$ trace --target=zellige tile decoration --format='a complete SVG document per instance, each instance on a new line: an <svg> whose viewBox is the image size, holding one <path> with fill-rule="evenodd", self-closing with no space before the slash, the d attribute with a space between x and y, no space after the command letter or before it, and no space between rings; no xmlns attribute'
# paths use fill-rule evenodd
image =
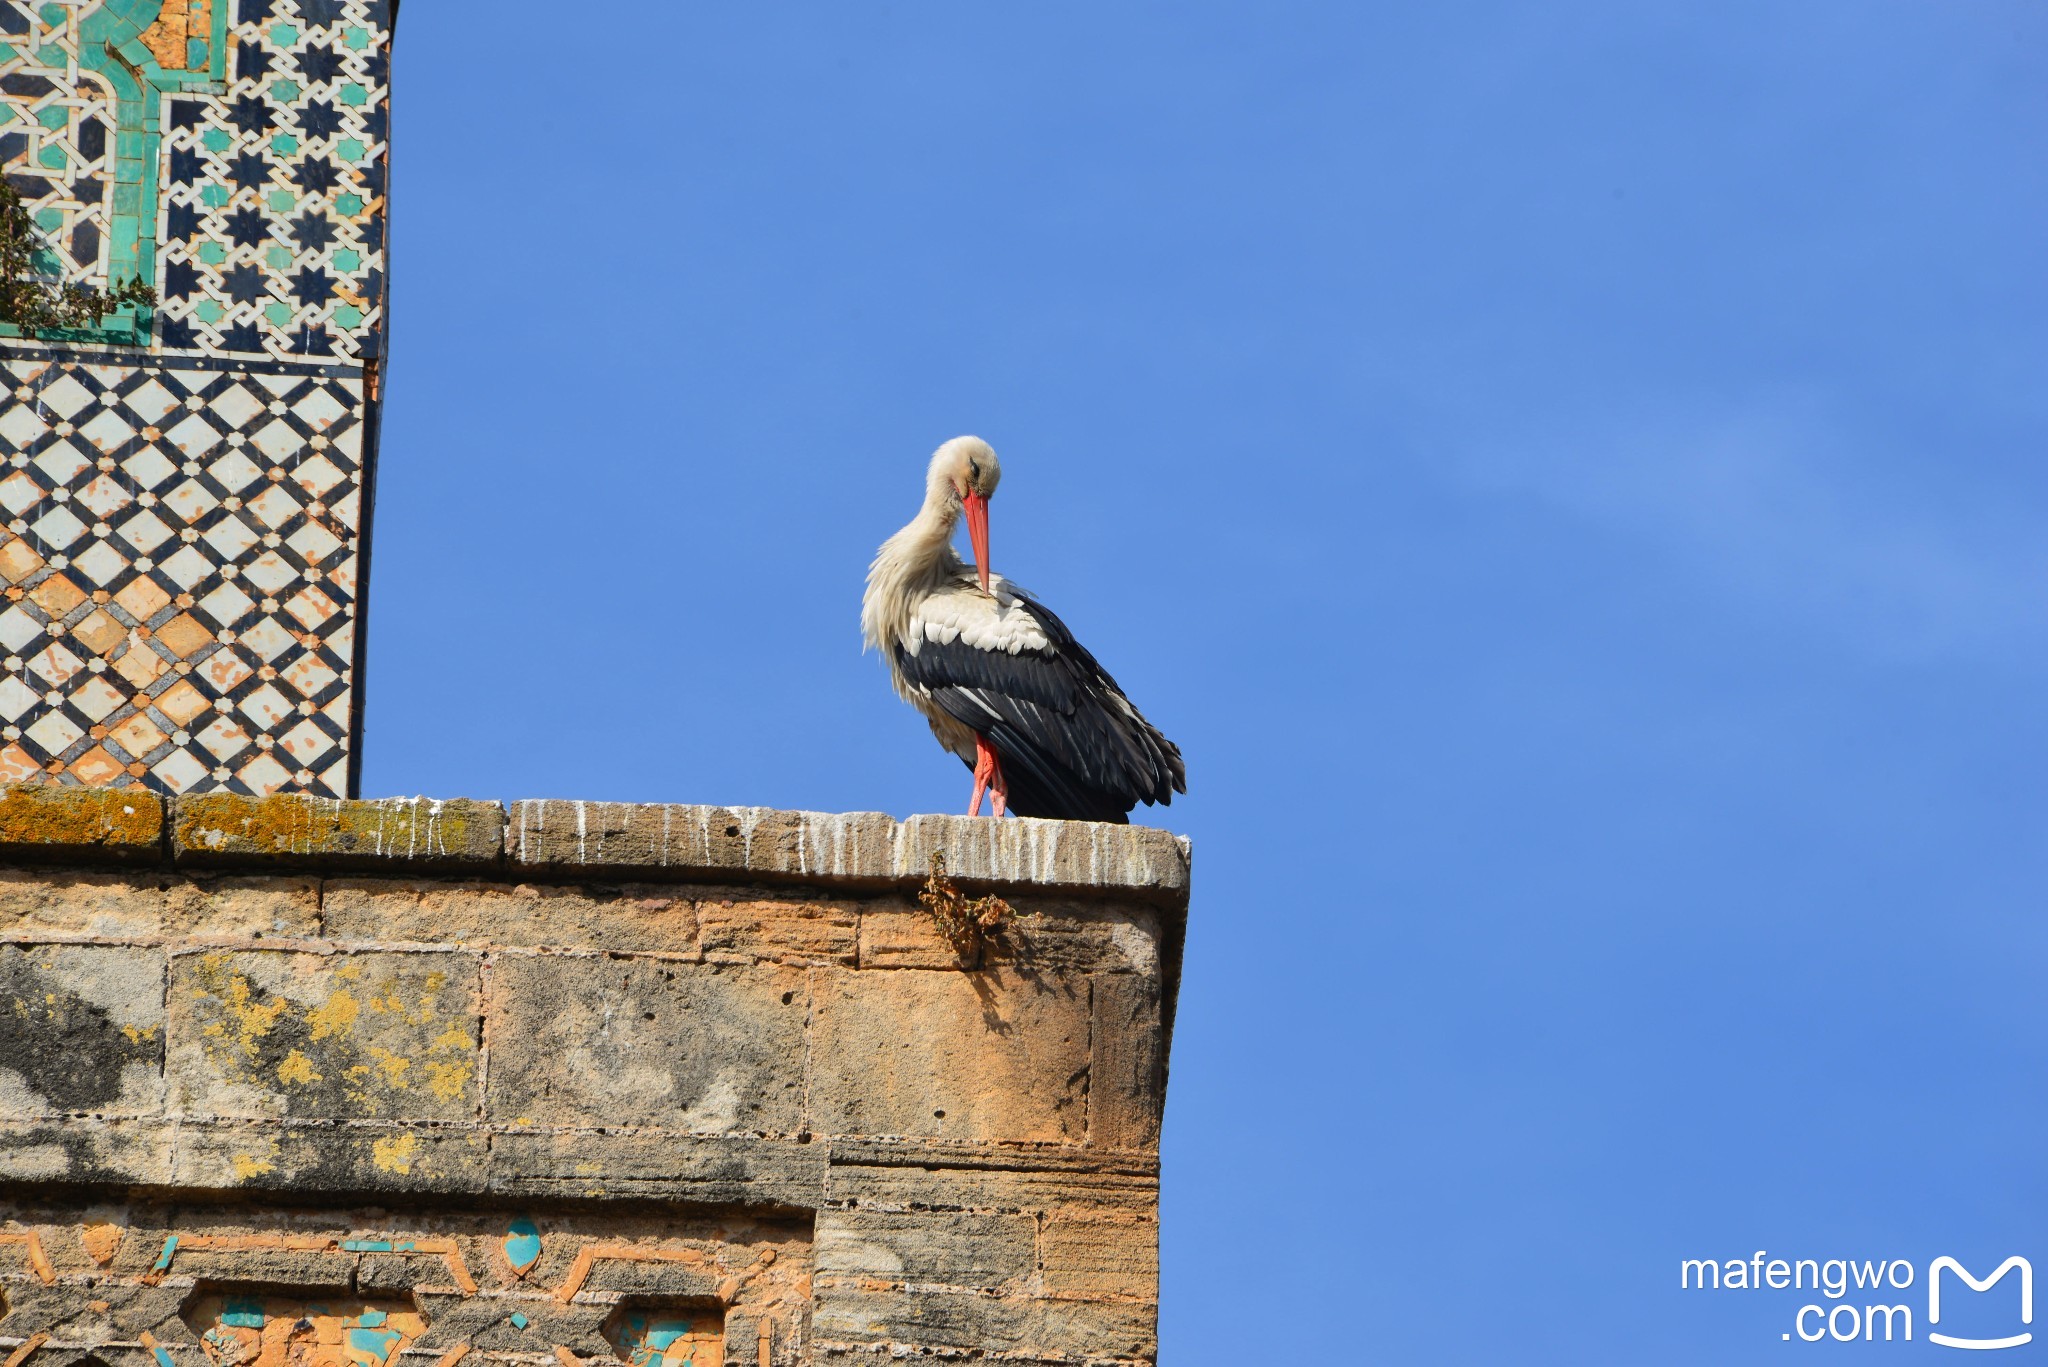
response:
<svg viewBox="0 0 2048 1367"><path fill-rule="evenodd" d="M103 286L139 275L159 290L155 309L122 308L91 332L31 338L0 324L0 779L185 791L351 793L360 672L359 623L384 305L390 3L378 0L0 0L0 171L24 198L48 246L38 266L50 277Z"/></svg>

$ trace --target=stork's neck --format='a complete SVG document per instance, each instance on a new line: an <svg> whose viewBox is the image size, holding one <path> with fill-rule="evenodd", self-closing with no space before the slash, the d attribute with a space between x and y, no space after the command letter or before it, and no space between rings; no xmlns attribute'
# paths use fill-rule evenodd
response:
<svg viewBox="0 0 2048 1367"><path fill-rule="evenodd" d="M863 632L869 646L886 651L901 639L919 602L932 591L965 573L965 564L953 549L952 539L962 508L943 478L934 478L928 485L927 498L917 517L882 544L869 570L862 615Z"/></svg>

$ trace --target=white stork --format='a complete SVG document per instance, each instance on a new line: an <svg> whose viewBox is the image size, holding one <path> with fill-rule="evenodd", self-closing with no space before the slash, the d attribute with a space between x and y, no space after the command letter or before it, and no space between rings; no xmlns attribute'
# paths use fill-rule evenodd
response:
<svg viewBox="0 0 2048 1367"><path fill-rule="evenodd" d="M916 518L881 546L869 570L861 617L866 643L884 654L898 693L924 714L939 742L973 770L970 816L978 815L985 790L991 794L993 813L1124 823L1137 802L1168 804L1173 793L1187 791L1180 751L1144 718L1060 619L1019 586L989 571L987 506L1001 478L996 453L980 438L965 435L942 444L929 462L924 503ZM950 540L964 510L976 564L962 562Z"/></svg>

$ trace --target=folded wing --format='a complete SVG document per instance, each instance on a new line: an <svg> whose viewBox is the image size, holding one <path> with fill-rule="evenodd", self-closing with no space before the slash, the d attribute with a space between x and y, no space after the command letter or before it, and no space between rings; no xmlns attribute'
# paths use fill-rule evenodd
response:
<svg viewBox="0 0 2048 1367"><path fill-rule="evenodd" d="M1013 585L998 580L993 598L967 586L934 593L921 603L895 653L901 677L950 718L985 737L1001 755L1011 811L1020 815L1123 823L1138 802L1167 804L1174 792L1185 792L1185 768L1178 748L1140 715L1111 677L1054 613Z"/></svg>

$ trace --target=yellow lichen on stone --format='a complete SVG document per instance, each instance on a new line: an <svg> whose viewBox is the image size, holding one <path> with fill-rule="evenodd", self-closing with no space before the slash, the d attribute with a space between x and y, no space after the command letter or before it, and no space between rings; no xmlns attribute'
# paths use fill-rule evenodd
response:
<svg viewBox="0 0 2048 1367"><path fill-rule="evenodd" d="M429 1088L440 1100L451 1101L461 1096L474 1070L475 1043L460 1024L452 1024L428 1046L431 1054L454 1054L454 1058L432 1059L425 1065Z"/></svg>
<svg viewBox="0 0 2048 1367"><path fill-rule="evenodd" d="M415 1136L408 1134L375 1140L372 1147L373 1160L378 1169L406 1176L411 1173L417 1142Z"/></svg>
<svg viewBox="0 0 2048 1367"><path fill-rule="evenodd" d="M154 1040L157 1028L153 1026L138 1027L134 1025L125 1025L123 1029L123 1033L131 1043L138 1044Z"/></svg>
<svg viewBox="0 0 2048 1367"><path fill-rule="evenodd" d="M397 1089L407 1087L406 1076L413 1062L381 1046L371 1045L368 1052L372 1060L383 1073L387 1085Z"/></svg>
<svg viewBox="0 0 2048 1367"><path fill-rule="evenodd" d="M336 990L321 1006L310 1011L307 1017L311 1039L317 1041L333 1035L337 1036L349 1033L360 1013L360 1007L355 997L345 990Z"/></svg>
<svg viewBox="0 0 2048 1367"><path fill-rule="evenodd" d="M232 1164L237 1180L247 1181L254 1177L274 1171L274 1165L266 1160L260 1160L244 1153L235 1153L232 1158Z"/></svg>
<svg viewBox="0 0 2048 1367"><path fill-rule="evenodd" d="M23 784L0 789L0 846L157 846L161 839L164 806L155 795L139 789L96 789L50 784Z"/></svg>
<svg viewBox="0 0 2048 1367"><path fill-rule="evenodd" d="M252 984L246 977L229 966L226 954L209 954L200 959L199 974L203 990L221 1005L226 1019L207 1026L206 1034L228 1042L230 1049L251 1060L258 1056L258 1042L273 1030L290 1004L281 998L267 1003L255 1001Z"/></svg>
<svg viewBox="0 0 2048 1367"><path fill-rule="evenodd" d="M459 1062L430 1062L426 1068L430 1088L437 1098L451 1102L461 1096L473 1071L473 1063L467 1060Z"/></svg>
<svg viewBox="0 0 2048 1367"><path fill-rule="evenodd" d="M287 1084L307 1084L323 1080L321 1075L313 1066L309 1059L299 1049L292 1049L280 1064L277 1071L280 1081Z"/></svg>

